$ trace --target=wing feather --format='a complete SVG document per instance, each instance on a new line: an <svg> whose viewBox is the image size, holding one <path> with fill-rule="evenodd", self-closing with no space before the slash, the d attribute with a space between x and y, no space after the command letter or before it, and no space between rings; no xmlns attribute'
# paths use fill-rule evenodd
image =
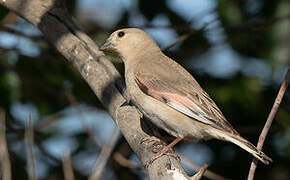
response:
<svg viewBox="0 0 290 180"><path fill-rule="evenodd" d="M180 89L175 88L174 84L160 80L155 79L149 76L143 77L137 74L135 77L136 82L141 90L146 94L164 103L182 113L190 117L203 123L208 124L216 128L224 130L234 134L239 134L233 128L227 121L224 117L222 113L208 95L208 94L199 87L193 87L190 89L187 88L185 89L180 88Z"/></svg>

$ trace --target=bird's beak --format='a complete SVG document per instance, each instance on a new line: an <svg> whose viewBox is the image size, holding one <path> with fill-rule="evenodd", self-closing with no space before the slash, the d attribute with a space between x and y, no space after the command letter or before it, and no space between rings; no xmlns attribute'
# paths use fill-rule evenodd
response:
<svg viewBox="0 0 290 180"><path fill-rule="evenodd" d="M103 45L101 46L100 50L108 52L115 52L116 51L116 47L112 42L110 39L107 39Z"/></svg>

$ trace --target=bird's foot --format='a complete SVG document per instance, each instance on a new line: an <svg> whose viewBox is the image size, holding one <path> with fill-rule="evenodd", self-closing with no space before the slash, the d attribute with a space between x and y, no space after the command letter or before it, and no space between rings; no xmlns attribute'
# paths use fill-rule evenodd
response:
<svg viewBox="0 0 290 180"><path fill-rule="evenodd" d="M167 155L175 158L180 161L180 157L177 152L173 150L171 146L168 145L164 147L160 150L160 147L159 150L154 149L153 152L156 153L155 155L151 157L151 159L146 162L145 167L146 168L147 168L157 159L164 155Z"/></svg>
<svg viewBox="0 0 290 180"><path fill-rule="evenodd" d="M148 143L153 144L158 144L156 143L160 144L165 143L165 142L158 138L154 136L148 136L144 138L143 138L140 143L141 144L146 143L150 144Z"/></svg>
<svg viewBox="0 0 290 180"><path fill-rule="evenodd" d="M172 157L178 160L179 161L181 161L181 157L179 155L176 151L172 149L174 151L172 152L167 152L164 154Z"/></svg>
<svg viewBox="0 0 290 180"><path fill-rule="evenodd" d="M149 160L145 163L145 167L147 168L157 159L163 155L168 155L178 159L179 161L180 159L180 158L176 152L171 148L183 139L181 138L177 138L169 144L167 146L166 143L160 139L154 136L149 136L151 137L146 137L142 139L141 144L147 142L147 143L151 143L153 145L157 145L155 149L153 149L153 152L157 153ZM160 147L163 147L161 150ZM165 147L163 146L166 145Z"/></svg>

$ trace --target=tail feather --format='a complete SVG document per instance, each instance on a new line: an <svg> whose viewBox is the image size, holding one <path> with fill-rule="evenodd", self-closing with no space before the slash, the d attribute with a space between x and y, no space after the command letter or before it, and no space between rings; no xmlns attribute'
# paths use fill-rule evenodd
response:
<svg viewBox="0 0 290 180"><path fill-rule="evenodd" d="M251 154L259 160L265 164L269 164L269 162L273 162L271 161L273 160L266 155L260 150L258 150L255 146L245 139L238 135L234 135L217 129L215 129L214 132L212 130L210 134L218 139L228 141L233 143L237 145Z"/></svg>

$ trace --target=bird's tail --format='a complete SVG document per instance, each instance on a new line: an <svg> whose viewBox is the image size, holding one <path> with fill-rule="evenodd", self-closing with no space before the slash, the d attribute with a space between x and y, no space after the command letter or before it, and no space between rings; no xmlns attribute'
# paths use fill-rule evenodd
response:
<svg viewBox="0 0 290 180"><path fill-rule="evenodd" d="M222 131L218 129L214 129L214 133L212 130L210 134L218 139L231 142L237 145L251 154L259 160L265 164L269 164L269 162L273 162L271 161L273 160L266 155L260 150L258 150L255 146L245 139L238 135L236 135L226 132Z"/></svg>

